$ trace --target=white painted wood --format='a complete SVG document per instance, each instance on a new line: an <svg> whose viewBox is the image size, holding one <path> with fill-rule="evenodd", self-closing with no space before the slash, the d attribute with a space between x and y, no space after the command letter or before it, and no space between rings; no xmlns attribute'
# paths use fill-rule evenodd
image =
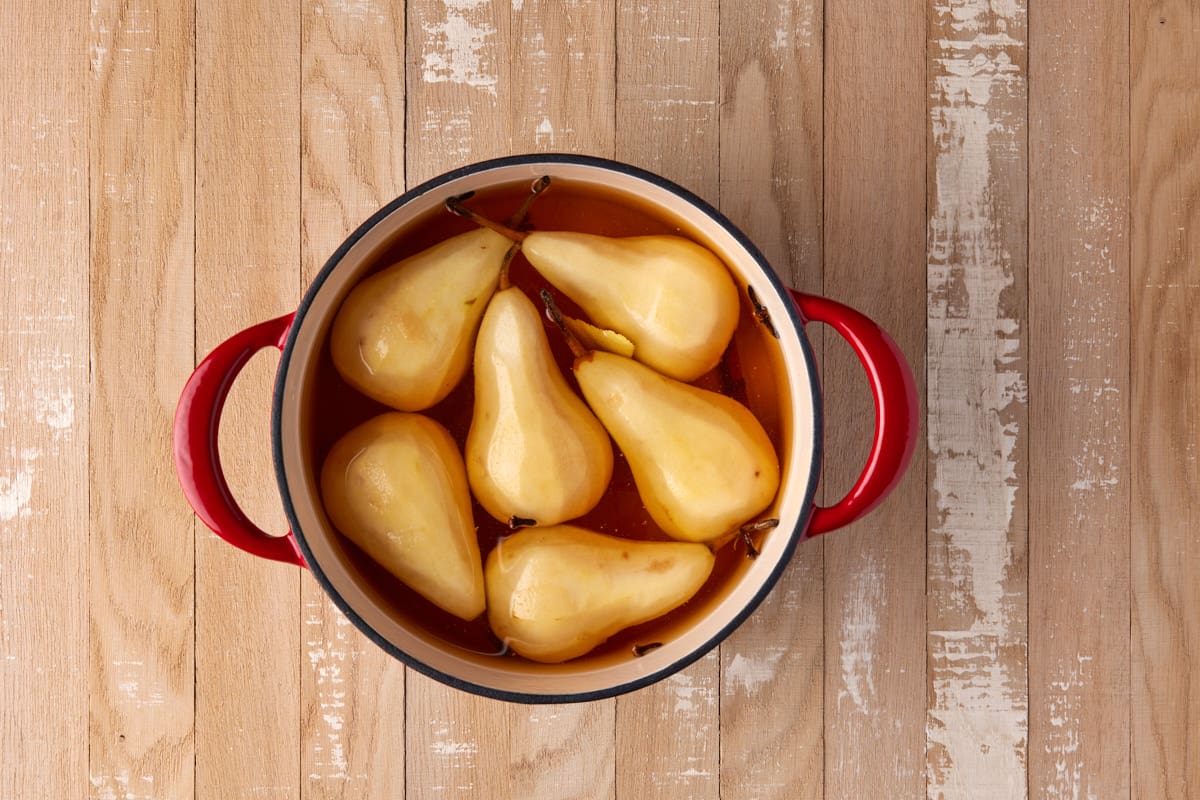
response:
<svg viewBox="0 0 1200 800"><path fill-rule="evenodd" d="M1012 798L1026 795L1027 695L1025 560L1025 499L1017 494L1026 483L1025 268L1026 11L1022 2L934 2L931 7L928 326L930 502L928 635L930 692L927 722L928 798Z"/></svg>

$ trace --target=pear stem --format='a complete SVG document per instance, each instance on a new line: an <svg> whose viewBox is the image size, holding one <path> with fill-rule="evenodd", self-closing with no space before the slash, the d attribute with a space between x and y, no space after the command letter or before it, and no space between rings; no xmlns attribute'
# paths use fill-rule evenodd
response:
<svg viewBox="0 0 1200 800"><path fill-rule="evenodd" d="M646 644L635 644L632 648L633 656L640 657L664 645L662 642L651 642Z"/></svg>
<svg viewBox="0 0 1200 800"><path fill-rule="evenodd" d="M528 194L522 204L509 220L508 227L517 230L523 225L527 215L534 202L540 194L548 188L551 182L550 176L544 175L534 181ZM516 254L520 248L519 243L514 243L505 254L500 269L498 287L500 291L506 290L512 286L509 276L509 268Z"/></svg>
<svg viewBox="0 0 1200 800"><path fill-rule="evenodd" d="M547 314L559 329L576 359L585 357L590 352L566 326L561 314L549 290L541 289L540 296L546 308Z"/></svg>
<svg viewBox="0 0 1200 800"><path fill-rule="evenodd" d="M753 542L750 534L759 531L772 529L778 526L780 521L776 518L772 518L744 525L738 531L746 546L747 552L747 556L752 559L757 558L760 552Z"/></svg>
<svg viewBox="0 0 1200 800"><path fill-rule="evenodd" d="M506 252L501 263L499 274L498 291L504 291L512 287L512 283L509 276L509 268L516 254L520 249L519 245L514 243Z"/></svg>
<svg viewBox="0 0 1200 800"><path fill-rule="evenodd" d="M514 229L519 229L524 222L527 215L533 203L541 193L545 191L550 185L551 179L549 175L543 175L534 181L531 186L530 193L524 200L522 204L509 221L508 226Z"/></svg>
<svg viewBox="0 0 1200 800"><path fill-rule="evenodd" d="M521 242L526 238L527 234L485 217L463 205L459 197L450 197L445 202L445 207L451 212L457 215L468 219L480 226L493 231L517 243Z"/></svg>

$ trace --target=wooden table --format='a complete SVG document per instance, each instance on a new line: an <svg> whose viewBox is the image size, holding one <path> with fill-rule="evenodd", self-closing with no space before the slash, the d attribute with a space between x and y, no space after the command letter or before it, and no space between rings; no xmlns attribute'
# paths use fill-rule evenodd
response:
<svg viewBox="0 0 1200 800"><path fill-rule="evenodd" d="M0 799L289 798L1200 798L1200 230L1200 8L1194 0L997 2L625 2L301 0L95 0L0 3ZM196 360L237 329L289 310L336 244L383 202L443 170L486 157L545 149L619 158L665 174L720 206L760 244L790 284L852 304L884 323L911 358L924 402L924 443L905 481L882 509L850 529L805 545L768 603L720 649L677 676L617 701L550 707L514 706L457 693L401 667L348 626L306 572L240 554L195 522L176 485L170 448L173 405ZM260 354L234 388L221 443L236 494L265 528L285 528L269 462L267 413L275 354ZM841 340L815 332L828 406L824 498L836 500L862 465L872 412L859 367Z"/></svg>

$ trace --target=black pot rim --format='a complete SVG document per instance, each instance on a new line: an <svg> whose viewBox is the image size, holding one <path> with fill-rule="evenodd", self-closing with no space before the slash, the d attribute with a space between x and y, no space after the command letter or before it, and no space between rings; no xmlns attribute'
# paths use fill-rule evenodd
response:
<svg viewBox="0 0 1200 800"><path fill-rule="evenodd" d="M814 353L803 326L805 322L784 285L754 243L715 207L685 188L654 173L622 162L596 156L560 153L532 153L484 160L441 174L400 195L370 216L334 251L306 291L296 311L280 358L272 401L271 418L273 461L283 506L297 544L311 573L342 613L376 645L411 668L439 682L470 693L504 701L529 704L561 704L605 699L643 688L685 668L715 648L752 614L778 582L806 533L811 517L823 454L823 401ZM800 517L776 565L749 602L708 641L660 670L620 684L591 691L566 694L541 694L509 691L470 682L434 668L401 650L370 626L338 592L313 556L298 520L285 474L281 431L283 391L298 332L317 293L351 247L393 211L452 180L501 167L541 163L583 165L623 173L654 184L684 199L731 235L763 271L773 287L784 300L803 351L812 394L813 436L812 459Z"/></svg>

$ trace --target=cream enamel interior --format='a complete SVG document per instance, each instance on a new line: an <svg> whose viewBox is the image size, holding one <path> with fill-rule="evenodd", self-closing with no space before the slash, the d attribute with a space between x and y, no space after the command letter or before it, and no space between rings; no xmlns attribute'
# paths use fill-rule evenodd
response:
<svg viewBox="0 0 1200 800"><path fill-rule="evenodd" d="M792 533L805 513L815 439L813 395L807 358L785 302L754 259L727 230L685 200L661 186L625 173L592 165L553 162L502 165L447 181L392 212L356 242L317 290L297 331L282 391L279 431L283 473L298 524L318 570L345 604L374 632L410 657L443 674L494 691L538 695L571 695L607 691L665 670L712 641L752 601L786 553ZM533 179L543 174L604 187L656 204L676 219L693 238L712 249L729 265L741 287L752 286L774 321L780 337L772 351L778 360L775 374L786 374L786 385L780 388L779 409L786 452L781 453L782 484L771 513L782 521L778 530L764 538L761 556L750 561L730 588L688 617L688 627L669 631L664 645L640 657L615 655L602 659L592 657L553 666L470 653L443 641L418 626L396 619L357 575L321 506L316 478L321 466L312 464L304 442L315 355L327 345L328 330L343 298L375 260L408 224L442 203L447 197L487 186Z"/></svg>

